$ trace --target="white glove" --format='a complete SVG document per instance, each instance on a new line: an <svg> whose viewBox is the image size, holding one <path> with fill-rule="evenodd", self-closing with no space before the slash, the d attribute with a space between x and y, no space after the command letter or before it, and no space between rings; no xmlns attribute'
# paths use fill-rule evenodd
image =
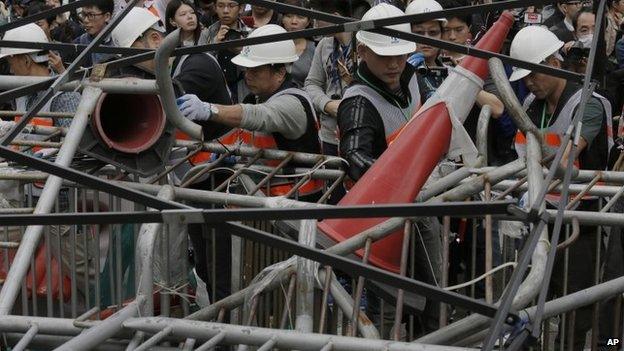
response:
<svg viewBox="0 0 624 351"><path fill-rule="evenodd" d="M206 102L201 101L196 95L192 94L186 94L176 100L176 103L184 117L192 121L208 121L212 117L211 104Z"/></svg>

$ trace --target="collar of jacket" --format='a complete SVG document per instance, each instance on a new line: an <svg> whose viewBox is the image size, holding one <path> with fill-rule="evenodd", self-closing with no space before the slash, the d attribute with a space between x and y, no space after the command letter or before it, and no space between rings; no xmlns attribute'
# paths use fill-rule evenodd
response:
<svg viewBox="0 0 624 351"><path fill-rule="evenodd" d="M274 95L283 90L291 88L297 88L296 84L292 81L291 75L288 72L287 74L284 81L280 86L279 88L269 95L261 97L262 96L254 96L255 98L256 103L264 103Z"/></svg>
<svg viewBox="0 0 624 351"><path fill-rule="evenodd" d="M387 85L374 75L367 66L366 62L361 62L358 66L357 71L366 81L361 80L356 73L354 83L359 84L370 85L371 82L374 86L374 89L382 89L386 94L381 94L387 99L386 95L390 96L395 100L404 105L410 104L407 100L411 95L409 88L409 84L415 73L414 69L410 64L406 64L400 78L400 85L404 96L402 97L397 96L394 92L388 90ZM392 103L389 99L388 101Z"/></svg>

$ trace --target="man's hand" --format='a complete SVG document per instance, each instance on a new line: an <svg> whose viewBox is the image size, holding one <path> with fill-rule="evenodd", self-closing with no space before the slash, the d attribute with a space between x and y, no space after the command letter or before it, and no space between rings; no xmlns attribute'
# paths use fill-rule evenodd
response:
<svg viewBox="0 0 624 351"><path fill-rule="evenodd" d="M217 33L215 39L215 43L219 43L225 40L225 37L228 32L230 29L230 27L226 25L221 25L218 32Z"/></svg>
<svg viewBox="0 0 624 351"><path fill-rule="evenodd" d="M192 121L207 121L211 119L212 115L211 104L206 102L201 101L196 95L192 94L187 94L177 99L176 98L176 103L184 117Z"/></svg>
<svg viewBox="0 0 624 351"><path fill-rule="evenodd" d="M328 114L333 117L337 117L338 108L340 104L341 100L332 100L326 104L324 108L324 111Z"/></svg>
<svg viewBox="0 0 624 351"><path fill-rule="evenodd" d="M48 54L50 65L57 74L62 74L65 70L61 57L56 53L52 51L49 51Z"/></svg>

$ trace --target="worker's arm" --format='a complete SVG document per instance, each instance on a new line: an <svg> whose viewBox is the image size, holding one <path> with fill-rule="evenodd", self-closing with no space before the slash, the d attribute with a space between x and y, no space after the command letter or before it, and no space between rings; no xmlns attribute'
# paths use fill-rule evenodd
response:
<svg viewBox="0 0 624 351"><path fill-rule="evenodd" d="M200 100L194 95L185 95L177 100L181 112L186 118L199 123L209 121L233 127L239 127L253 131L260 131L266 133L278 133L291 140L297 139L303 135L307 127L307 118L305 110L300 100L292 95L281 95L267 102L255 105L249 104L227 105L211 104Z"/></svg>
<svg viewBox="0 0 624 351"><path fill-rule="evenodd" d="M585 107L584 114L582 118L582 122L579 141L575 156L575 160L587 147L591 146L603 126L604 113L605 113L603 105L598 98L592 96ZM560 164L564 167L567 166L567 161L570 155L572 142L570 141L567 146Z"/></svg>
<svg viewBox="0 0 624 351"><path fill-rule="evenodd" d="M476 102L479 107L483 107L485 105L489 105L491 109L491 117L496 118L500 117L504 111L504 105L500 99L493 94L482 90L477 96Z"/></svg>
<svg viewBox="0 0 624 351"><path fill-rule="evenodd" d="M384 138L383 131L383 123L378 116L373 116L374 109L366 99L360 96L357 96L343 101L340 105L338 111L338 123L341 134L340 139L340 155L349 162L348 175L352 180L357 181L373 164L376 160L374 153L374 144L377 139Z"/></svg>

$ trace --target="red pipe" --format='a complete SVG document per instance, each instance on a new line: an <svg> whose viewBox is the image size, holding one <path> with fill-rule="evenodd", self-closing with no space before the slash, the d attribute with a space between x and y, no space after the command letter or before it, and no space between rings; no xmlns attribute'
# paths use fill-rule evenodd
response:
<svg viewBox="0 0 624 351"><path fill-rule="evenodd" d="M104 94L100 97L92 118L94 131L101 139L106 146L115 151L132 154L138 154L148 149L158 141L162 134L166 123L166 119L159 99L157 95Z"/></svg>

